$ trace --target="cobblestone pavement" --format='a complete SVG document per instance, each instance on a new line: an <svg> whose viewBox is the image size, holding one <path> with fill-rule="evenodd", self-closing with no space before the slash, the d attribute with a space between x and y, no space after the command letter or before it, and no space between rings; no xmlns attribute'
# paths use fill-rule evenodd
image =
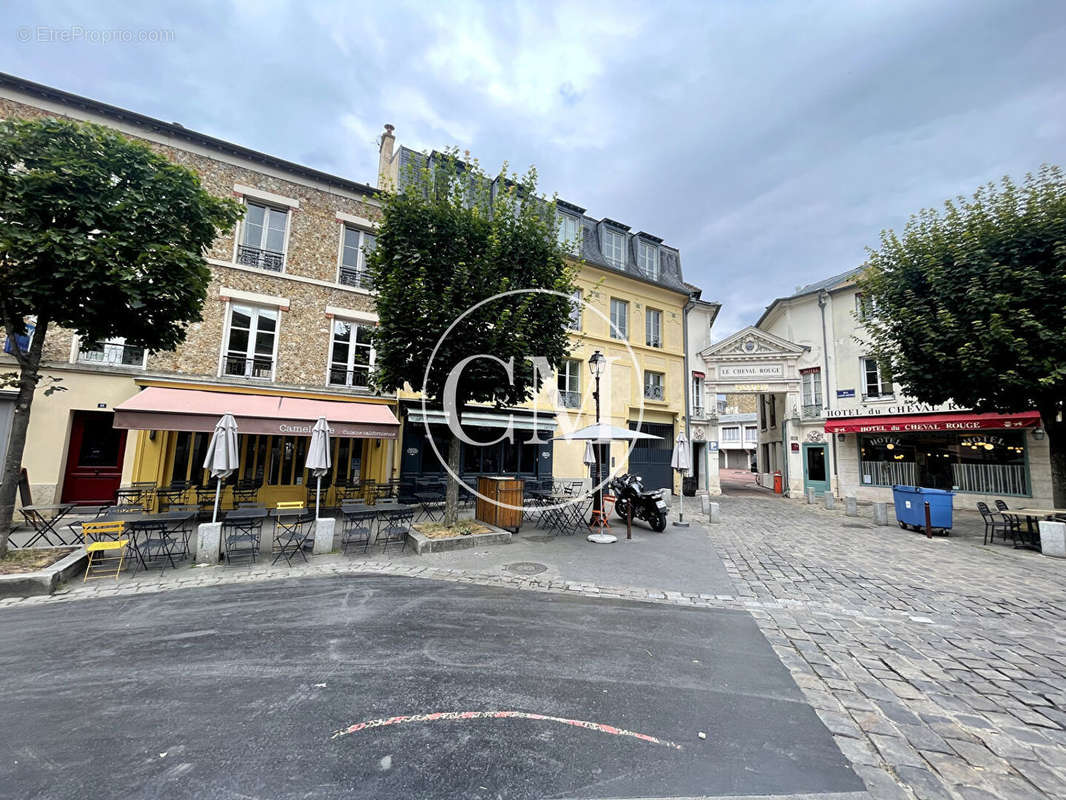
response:
<svg viewBox="0 0 1066 800"><path fill-rule="evenodd" d="M314 557L312 564L290 567L191 568L125 577L117 584L73 584L55 597L0 601L0 607L78 601L91 597L177 590L199 586L327 574L379 573L680 605L742 608L750 612L875 798L1020 798L1066 797L1066 596L1066 563L999 544L983 548L972 516L958 515L960 535L930 539L892 527L874 527L868 520L768 496L720 497L723 523L705 528L735 587L727 594L664 591L652 586L617 586L564 580L559 577L509 575L498 568L509 559L506 546L480 570L449 569L417 556L360 558Z"/></svg>

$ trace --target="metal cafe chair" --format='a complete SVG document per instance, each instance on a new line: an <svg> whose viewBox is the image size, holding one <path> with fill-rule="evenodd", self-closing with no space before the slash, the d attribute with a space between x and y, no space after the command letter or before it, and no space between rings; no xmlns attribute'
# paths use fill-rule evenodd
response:
<svg viewBox="0 0 1066 800"><path fill-rule="evenodd" d="M273 547L273 564L283 557L290 566L297 554L307 562L304 546L313 517L307 513L303 501L285 501L277 503L275 511L275 533Z"/></svg>
<svg viewBox="0 0 1066 800"><path fill-rule="evenodd" d="M265 508L261 507L242 508L226 513L222 523L222 532L225 560L228 565L232 565L235 559L248 558L254 564L260 551L262 527L266 514Z"/></svg>
<svg viewBox="0 0 1066 800"><path fill-rule="evenodd" d="M384 515L383 526L379 527L377 541L383 542L383 552L387 553L390 544L401 544L401 553L405 550L408 536L414 515L413 510L389 512Z"/></svg>
<svg viewBox="0 0 1066 800"><path fill-rule="evenodd" d="M94 539L85 546L88 557L83 583L90 579L108 578L112 577L117 581L123 567L129 540L121 538L126 524L120 520L112 522L84 522L80 528L84 540ZM109 568L102 574L93 574L94 570L106 564ZM109 569L113 565L115 569Z"/></svg>
<svg viewBox="0 0 1066 800"><path fill-rule="evenodd" d="M441 494L422 492L416 492L415 497L419 504L420 508L419 514L420 518L427 519L432 522L439 522L443 520L445 511L445 499Z"/></svg>
<svg viewBox="0 0 1066 800"><path fill-rule="evenodd" d="M166 522L161 520L142 519L128 523L130 530L130 540L137 560L145 570L149 569L149 563L158 562L162 572L168 566L176 569L175 556L180 554L175 549L178 544L177 539L168 528Z"/></svg>
<svg viewBox="0 0 1066 800"><path fill-rule="evenodd" d="M987 545L990 541L994 541L995 534L998 528L1001 534L1001 538L1006 539L1007 531L1011 528L1006 518L996 512L992 512L984 502L977 502L977 507L981 515L985 527L983 544Z"/></svg>
<svg viewBox="0 0 1066 800"><path fill-rule="evenodd" d="M342 551L346 554L351 546L363 545L363 553L366 553L372 540L372 528L377 512L364 506L353 506L341 507L344 518L342 525L341 538Z"/></svg>

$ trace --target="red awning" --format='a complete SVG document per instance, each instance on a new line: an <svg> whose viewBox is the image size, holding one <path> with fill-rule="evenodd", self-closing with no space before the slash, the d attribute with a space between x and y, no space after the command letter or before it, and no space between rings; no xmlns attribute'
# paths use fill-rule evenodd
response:
<svg viewBox="0 0 1066 800"><path fill-rule="evenodd" d="M826 421L824 431L831 433L883 433L937 431L961 431L1034 427L1040 423L1040 412L1030 411L1016 414L999 414L951 413L899 416L874 416L835 418Z"/></svg>
<svg viewBox="0 0 1066 800"><path fill-rule="evenodd" d="M231 413L236 418L239 433L310 436L313 425L319 417L325 417L330 426L330 435L335 437L397 439L399 423L389 407L383 404L305 399L257 394L242 394L157 387L149 387L115 407L114 427L128 429L212 432L222 414Z"/></svg>
<svg viewBox="0 0 1066 800"><path fill-rule="evenodd" d="M692 373L693 377L702 379L705 378L705 373L700 371L692 371Z"/></svg>

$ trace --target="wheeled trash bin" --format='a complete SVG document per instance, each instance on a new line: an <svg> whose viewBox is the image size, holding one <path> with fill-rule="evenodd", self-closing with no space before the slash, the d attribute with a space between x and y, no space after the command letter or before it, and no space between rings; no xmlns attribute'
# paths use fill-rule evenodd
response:
<svg viewBox="0 0 1066 800"><path fill-rule="evenodd" d="M925 503L928 502L930 507L930 528L946 534L953 526L953 500L954 492L930 488L895 485L893 489L893 497L897 521L901 528L922 531L925 526Z"/></svg>

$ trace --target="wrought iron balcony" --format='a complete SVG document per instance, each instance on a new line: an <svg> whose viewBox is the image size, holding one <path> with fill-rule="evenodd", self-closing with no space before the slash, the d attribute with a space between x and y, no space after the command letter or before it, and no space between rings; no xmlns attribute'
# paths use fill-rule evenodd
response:
<svg viewBox="0 0 1066 800"><path fill-rule="evenodd" d="M114 366L143 367L145 362L145 349L137 346L101 341L82 348L78 355L78 362Z"/></svg>
<svg viewBox="0 0 1066 800"><path fill-rule="evenodd" d="M332 386L343 386L357 388L368 388L370 385L371 367L367 366L360 366L358 365L351 369L342 366L330 368L328 384Z"/></svg>
<svg viewBox="0 0 1066 800"><path fill-rule="evenodd" d="M270 356L255 356L250 358L242 355L225 355L223 366L223 375L228 376L240 376L268 380L272 378L273 360Z"/></svg>
<svg viewBox="0 0 1066 800"><path fill-rule="evenodd" d="M279 272L283 270L285 257L284 253L243 245L239 245L237 252L237 263L242 265L256 267L261 269Z"/></svg>
<svg viewBox="0 0 1066 800"><path fill-rule="evenodd" d="M569 391L559 391L559 400L562 407L572 409L581 407L581 396L579 392Z"/></svg>
<svg viewBox="0 0 1066 800"><path fill-rule="evenodd" d="M339 278L339 283L346 285L369 290L373 290L372 280L368 271L364 269L355 269L348 267L341 267Z"/></svg>
<svg viewBox="0 0 1066 800"><path fill-rule="evenodd" d="M821 404L806 404L802 406L802 418L819 418L823 416L823 409Z"/></svg>
<svg viewBox="0 0 1066 800"><path fill-rule="evenodd" d="M692 408L692 416L695 418L704 418L706 414L706 408L701 404L694 404Z"/></svg>
<svg viewBox="0 0 1066 800"><path fill-rule="evenodd" d="M664 400L664 388L660 385L646 384L644 388L644 396L646 399L659 400Z"/></svg>

